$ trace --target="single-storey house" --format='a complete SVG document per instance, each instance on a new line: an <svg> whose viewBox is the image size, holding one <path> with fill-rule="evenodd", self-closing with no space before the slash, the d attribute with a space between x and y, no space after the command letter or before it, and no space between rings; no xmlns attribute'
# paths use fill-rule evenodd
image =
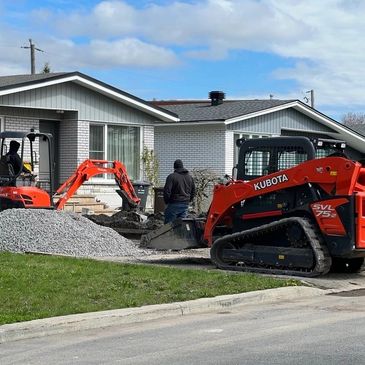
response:
<svg viewBox="0 0 365 365"><path fill-rule="evenodd" d="M144 146L156 152L160 166L160 181L161 185L172 169L174 159L181 158L188 169L210 169L221 175L230 174L237 158L236 139L241 137L252 138L285 135L302 135L346 140L348 147L348 152L353 159L361 159L365 153L364 136L348 128L298 100L224 100L221 93L210 93L211 99L201 101L159 101L149 102L79 72L66 72L45 74L0 76L0 130L28 131L32 129L53 134L55 145L55 161L56 187L70 176L79 164L89 158L119 160L125 164L130 178L134 180L145 180L141 157ZM92 179L80 189L80 193L90 193L113 206L120 206L120 200L115 193L115 185L113 177L105 175Z"/></svg>
<svg viewBox="0 0 365 365"><path fill-rule="evenodd" d="M347 144L347 154L353 159L357 160L362 159L365 153L365 141L364 136L327 116L298 100L277 100L273 99L261 100L224 100L224 92L210 92L211 100L186 100L154 101L154 105L162 107L178 115L180 122L159 123L155 125L155 149L160 161L160 174L161 184L171 171L174 159L181 158L188 169L210 169L222 177L226 174L231 175L233 166L237 163L238 151L234 141L240 138L261 138L275 136L307 136L313 138L326 138L344 140Z"/></svg>
<svg viewBox="0 0 365 365"><path fill-rule="evenodd" d="M5 76L0 77L0 130L24 131L37 130L54 134L56 187L70 176L79 164L89 158L113 160L121 160L126 166L130 178L136 180L143 179L143 167L141 163L141 155L144 145L149 149L154 149L154 125L169 122L174 123L178 121L178 115L79 72ZM115 184L112 176L98 176L81 188L81 192L101 195L102 200L108 202L108 195L114 196ZM40 165L44 156L40 155Z"/></svg>

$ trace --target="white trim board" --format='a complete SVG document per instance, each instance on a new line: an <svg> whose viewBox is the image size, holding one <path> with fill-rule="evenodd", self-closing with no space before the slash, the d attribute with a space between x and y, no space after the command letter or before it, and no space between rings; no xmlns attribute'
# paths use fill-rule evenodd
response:
<svg viewBox="0 0 365 365"><path fill-rule="evenodd" d="M31 90L44 87L51 86L63 83L70 82L74 82L105 95L125 104L133 107L146 113L157 117L165 121L170 122L178 122L179 118L170 115L162 111L151 106L145 104L111 89L101 85L97 83L87 79L79 75L74 75L70 76L66 76L55 80L42 81L28 85L16 87L9 89L4 90L0 90L0 96L12 94Z"/></svg>

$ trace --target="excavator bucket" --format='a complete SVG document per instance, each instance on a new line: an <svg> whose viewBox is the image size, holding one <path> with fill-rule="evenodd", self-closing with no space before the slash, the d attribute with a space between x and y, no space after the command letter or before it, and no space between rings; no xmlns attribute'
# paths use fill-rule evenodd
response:
<svg viewBox="0 0 365 365"><path fill-rule="evenodd" d="M184 219L179 219L171 223L166 224L154 231L142 236L140 245L143 247L159 250L177 250L206 247L206 245L202 244L201 240L204 228L204 220L189 218L182 218Z"/></svg>

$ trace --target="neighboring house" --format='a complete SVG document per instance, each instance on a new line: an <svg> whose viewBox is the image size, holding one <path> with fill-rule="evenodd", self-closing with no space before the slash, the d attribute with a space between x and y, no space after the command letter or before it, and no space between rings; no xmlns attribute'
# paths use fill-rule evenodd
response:
<svg viewBox="0 0 365 365"><path fill-rule="evenodd" d="M126 165L129 176L136 181L144 177L141 162L141 155L143 146L154 149L154 125L168 122L175 123L178 119L175 113L163 109L134 96L95 79L78 72L4 76L0 77L0 130L28 131L32 128L41 132L49 132L53 134L55 143L56 181L56 186L68 178L79 164L86 159L90 158L114 160L120 160ZM115 189L114 178L107 176L99 176L82 188L83 192L107 195ZM44 164L45 157L40 155L40 169Z"/></svg>
<svg viewBox="0 0 365 365"><path fill-rule="evenodd" d="M364 137L365 139L365 124L354 124L352 125L346 126L350 129L358 133Z"/></svg>
<svg viewBox="0 0 365 365"><path fill-rule="evenodd" d="M238 150L234 141L241 137L250 138L261 138L275 136L301 136L329 138L347 141L347 154L354 159L361 159L365 153L365 140L364 136L350 129L298 100L223 100L224 94L220 92L207 101L154 101L153 103L178 115L180 122L176 123L160 123L155 126L155 149L160 162L160 182L162 183L173 168L173 161L177 158L181 158L188 169L209 169L213 170L222 177L226 174L232 175L232 169L237 162L237 154Z"/></svg>

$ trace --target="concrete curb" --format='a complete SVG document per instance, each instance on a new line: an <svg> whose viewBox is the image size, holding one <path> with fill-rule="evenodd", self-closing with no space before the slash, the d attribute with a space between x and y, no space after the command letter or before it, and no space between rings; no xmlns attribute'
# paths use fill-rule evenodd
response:
<svg viewBox="0 0 365 365"><path fill-rule="evenodd" d="M266 303L317 296L327 294L328 291L315 288L299 286L295 286L244 293L232 295L227 295L210 298L204 298L183 302L179 302L157 305L151 305L142 307L121 309L95 312L56 317L4 325L0 326L0 343L64 333L90 329L94 329L101 328L123 324L136 323L155 319L201 313L218 310L226 310L233 307Z"/></svg>

